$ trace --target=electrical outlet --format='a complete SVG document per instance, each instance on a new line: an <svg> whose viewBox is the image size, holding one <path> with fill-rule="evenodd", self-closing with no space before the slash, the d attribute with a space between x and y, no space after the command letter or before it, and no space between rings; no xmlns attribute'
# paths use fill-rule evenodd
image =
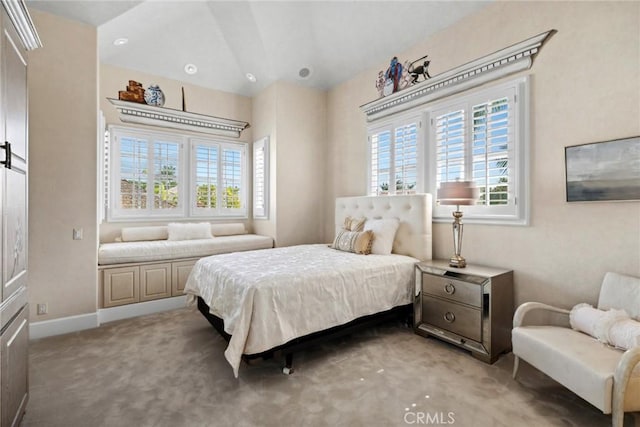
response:
<svg viewBox="0 0 640 427"><path fill-rule="evenodd" d="M48 313L47 304L45 303L43 304L37 304L37 315L44 315Z"/></svg>

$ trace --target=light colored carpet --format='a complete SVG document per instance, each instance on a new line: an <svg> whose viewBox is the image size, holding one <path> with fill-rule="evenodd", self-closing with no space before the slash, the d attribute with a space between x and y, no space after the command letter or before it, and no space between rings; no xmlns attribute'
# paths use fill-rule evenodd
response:
<svg viewBox="0 0 640 427"><path fill-rule="evenodd" d="M223 355L226 343L200 314L191 307L112 323L96 329L32 341L30 348L30 398L22 426L393 426L450 424L461 426L609 426L612 419L523 362L517 382L511 378L513 355L504 355L492 366L471 357L468 352L437 340L420 337L398 323L392 323L315 347L294 357L295 374L288 376L281 374L282 359L259 360L241 366L239 379L235 379ZM626 414L625 427L640 425L640 414Z"/></svg>

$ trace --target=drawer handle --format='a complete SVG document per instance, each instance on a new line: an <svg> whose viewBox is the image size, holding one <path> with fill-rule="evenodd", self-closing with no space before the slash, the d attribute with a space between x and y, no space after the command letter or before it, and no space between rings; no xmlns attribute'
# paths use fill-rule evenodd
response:
<svg viewBox="0 0 640 427"><path fill-rule="evenodd" d="M454 313L450 312L448 312L443 316L445 321L449 322L447 323L452 323L455 321L455 317Z"/></svg>
<svg viewBox="0 0 640 427"><path fill-rule="evenodd" d="M452 283L448 283L444 286L444 290L447 294L452 295L455 293L455 287Z"/></svg>

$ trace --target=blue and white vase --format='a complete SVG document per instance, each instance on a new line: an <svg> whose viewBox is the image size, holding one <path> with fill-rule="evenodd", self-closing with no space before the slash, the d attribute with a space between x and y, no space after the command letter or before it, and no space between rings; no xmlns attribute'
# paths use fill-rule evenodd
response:
<svg viewBox="0 0 640 427"><path fill-rule="evenodd" d="M165 102L164 94L158 85L152 85L147 88L144 94L144 99L147 104L153 106L162 107Z"/></svg>

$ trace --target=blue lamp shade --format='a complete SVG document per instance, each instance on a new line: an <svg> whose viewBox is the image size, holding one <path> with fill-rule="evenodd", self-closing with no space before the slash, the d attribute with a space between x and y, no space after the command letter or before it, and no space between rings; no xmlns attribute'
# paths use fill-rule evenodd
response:
<svg viewBox="0 0 640 427"><path fill-rule="evenodd" d="M479 196L479 189L473 181L454 181L452 182L444 182L440 184L440 187L437 191L437 199L441 205L473 205Z"/></svg>

